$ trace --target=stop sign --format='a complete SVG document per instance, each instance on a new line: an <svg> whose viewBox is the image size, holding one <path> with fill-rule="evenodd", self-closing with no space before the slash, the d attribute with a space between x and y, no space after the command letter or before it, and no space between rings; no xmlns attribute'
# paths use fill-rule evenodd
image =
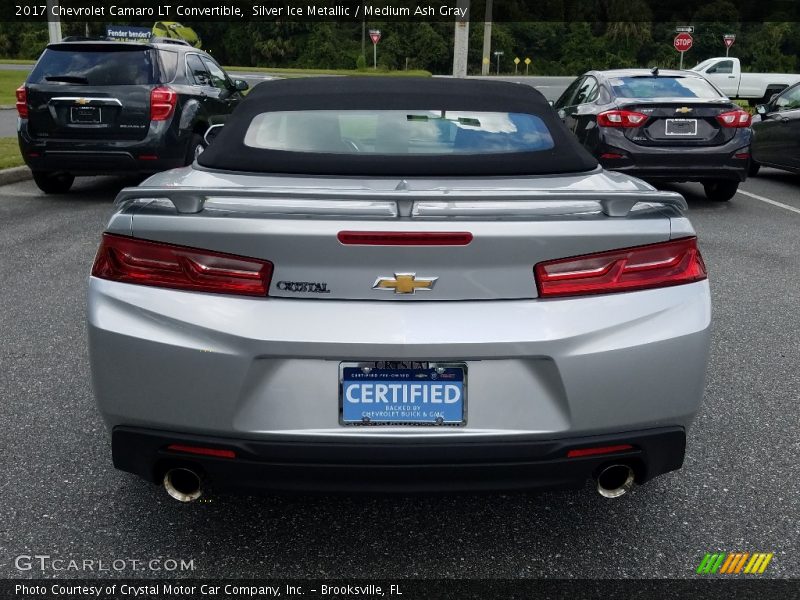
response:
<svg viewBox="0 0 800 600"><path fill-rule="evenodd" d="M688 51L692 46L693 40L692 36L688 33L679 33L674 39L673 44L676 50L682 53Z"/></svg>

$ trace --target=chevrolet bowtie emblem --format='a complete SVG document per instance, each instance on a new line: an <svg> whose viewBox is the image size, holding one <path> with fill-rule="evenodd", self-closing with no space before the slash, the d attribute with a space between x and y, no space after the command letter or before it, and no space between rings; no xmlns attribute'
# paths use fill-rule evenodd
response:
<svg viewBox="0 0 800 600"><path fill-rule="evenodd" d="M86 98L77 98L75 101L75 103L81 105L85 105L89 103L89 100Z"/></svg>
<svg viewBox="0 0 800 600"><path fill-rule="evenodd" d="M431 290L438 278L437 277L425 278L417 278L414 273L395 273L393 277L379 277L373 285L373 289L394 290L394 294L413 294L418 290Z"/></svg>
<svg viewBox="0 0 800 600"><path fill-rule="evenodd" d="M685 114L692 111L693 109L689 107L680 107L682 108L677 108L675 112Z"/></svg>

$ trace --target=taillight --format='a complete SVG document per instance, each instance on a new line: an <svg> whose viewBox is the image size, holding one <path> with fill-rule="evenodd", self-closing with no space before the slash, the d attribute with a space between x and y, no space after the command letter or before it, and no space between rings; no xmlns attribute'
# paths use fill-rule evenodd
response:
<svg viewBox="0 0 800 600"><path fill-rule="evenodd" d="M751 115L747 111L741 110L734 110L717 115L716 118L723 127L730 128L741 128L750 126L752 119Z"/></svg>
<svg viewBox="0 0 800 600"><path fill-rule="evenodd" d="M609 110L601 113L597 115L597 125L604 127L629 128L642 126L649 117L642 113L624 110Z"/></svg>
<svg viewBox="0 0 800 600"><path fill-rule="evenodd" d="M28 118L27 93L25 86L21 86L16 89L16 109L20 118Z"/></svg>
<svg viewBox="0 0 800 600"><path fill-rule="evenodd" d="M671 286L699 281L707 278L706 269L696 243L695 237L678 240L538 263L533 269L540 297L570 296L619 292Z"/></svg>
<svg viewBox="0 0 800 600"><path fill-rule="evenodd" d="M173 113L177 103L177 93L169 87L163 86L151 89L150 98L150 119L154 121L159 121L168 119Z"/></svg>
<svg viewBox="0 0 800 600"><path fill-rule="evenodd" d="M273 269L272 262L205 250L137 239L104 233L92 270L92 275L99 278L121 282L193 291L255 296L267 296Z"/></svg>

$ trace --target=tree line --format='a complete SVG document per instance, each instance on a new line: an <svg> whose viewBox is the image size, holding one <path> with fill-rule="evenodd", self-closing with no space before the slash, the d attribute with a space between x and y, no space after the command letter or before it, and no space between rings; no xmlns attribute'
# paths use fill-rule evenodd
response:
<svg viewBox="0 0 800 600"><path fill-rule="evenodd" d="M514 73L514 57L531 59L529 73L533 75L576 75L592 68L645 67L678 68L679 56L671 44L677 23L635 22L579 22L496 22L492 30L492 51L503 51L500 66L501 73ZM372 65L372 44L367 35L363 59L361 23L314 22L251 23L191 23L202 40L204 48L225 65L302 68L350 69ZM714 21L724 0L699 8L694 22L694 47L685 55L684 66L688 68L709 57L724 55L723 34L734 33L737 37L730 55L740 58L745 69L752 71L796 72L800 66L800 22L743 23ZM379 68L388 70L423 69L436 74L449 74L452 69L454 23L392 22L369 22L367 27L382 30L377 53ZM35 59L47 43L47 29L45 24L0 22L0 58ZM483 24L475 22L470 24L469 73L480 73L482 60ZM63 35L103 35L102 23L62 23ZM492 55L491 72L496 72L496 61ZM153 23L125 23L149 27ZM518 68L523 74L526 66L522 61Z"/></svg>

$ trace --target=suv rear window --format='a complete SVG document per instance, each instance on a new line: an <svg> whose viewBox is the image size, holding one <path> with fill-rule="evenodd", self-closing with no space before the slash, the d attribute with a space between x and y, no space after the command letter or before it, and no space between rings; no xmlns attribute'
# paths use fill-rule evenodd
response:
<svg viewBox="0 0 800 600"><path fill-rule="evenodd" d="M86 84L95 86L116 85L132 85L153 84L158 82L156 64L153 51L148 48L140 48L90 49L78 47L69 49L63 48L47 48L28 78L28 83L65 83Z"/></svg>
<svg viewBox="0 0 800 600"><path fill-rule="evenodd" d="M244 138L245 145L254 148L295 152L328 153L335 154L416 155L489 154L542 151L553 148L554 141L546 125L538 116L520 113L408 109L403 110L312 110L267 112L256 115L251 121Z"/></svg>
<svg viewBox="0 0 800 600"><path fill-rule="evenodd" d="M615 95L624 98L702 98L706 99L721 98L720 94L707 80L697 77L644 76L611 78L609 82Z"/></svg>

